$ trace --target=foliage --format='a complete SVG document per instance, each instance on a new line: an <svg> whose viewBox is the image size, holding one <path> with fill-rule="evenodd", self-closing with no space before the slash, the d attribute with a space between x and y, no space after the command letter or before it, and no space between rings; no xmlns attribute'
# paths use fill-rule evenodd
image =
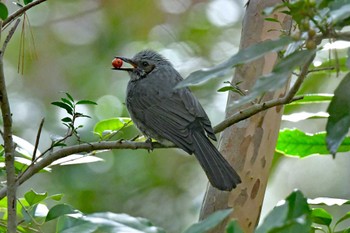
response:
<svg viewBox="0 0 350 233"><path fill-rule="evenodd" d="M193 85L212 79L231 74L233 68L262 57L268 53L277 52L280 58L273 70L259 79L251 90L242 90L240 84L245 80L239 80L234 83L226 82L227 86L220 88L219 92L229 91L240 95L240 99L235 103L237 107L250 103L255 104L261 96L272 91L288 85L290 75L294 75L295 81L290 93L293 98L298 90L297 100L288 100L286 108L294 114L302 113L307 116L300 120L311 120L326 119L325 132L308 133L296 128L288 128L281 130L276 149L280 153L301 158L316 154L324 155L350 151L350 139L347 135L350 125L350 101L349 90L350 86L349 59L343 58L349 54L339 56L343 51L330 52L328 57L320 56L326 39L333 43L338 40L345 27L350 23L349 1L309 0L286 1L265 10L266 16L279 10L291 16L294 23L293 27L295 32L290 35L282 30L280 39L265 41L241 50L226 61L209 69L201 69L190 74L177 88ZM37 192L30 190L24 194L24 198L18 198L17 214L19 222L17 230L21 232L29 232L51 221L56 221L56 232L121 232L125 231L140 232L165 232L162 228L154 226L149 220L110 212L86 214L62 201L63 194L48 196L47 192ZM314 231L333 232L349 232L350 228L339 230L337 226L350 218L349 212L337 220L323 207L333 200L329 198L322 202L308 201L300 191L294 191L279 205L272 210L255 232L259 233L276 232L310 232ZM39 152L38 147L42 125L39 129L35 146L19 136L14 136L16 156L14 166L19 178L43 159L62 149L67 148L69 144L78 145L83 142L79 133L84 125L77 125L77 118L90 118L90 116L77 110L79 105L97 105L94 101L84 99L77 101L67 92L59 101L55 101L51 104L64 110L67 116L61 118L61 122L66 128L65 135L51 136L51 143L45 151ZM122 141L121 133L133 124L129 118L119 116L101 120L96 123L93 132L103 142L110 140L117 134L118 142ZM340 76L342 80L335 89L334 93L303 93L299 88L306 78L329 76ZM206 219L189 227L184 233L204 232L216 226L231 214L232 210L222 210L213 214ZM96 150L85 154L73 154L41 168L38 172L50 172L52 166L102 161L95 156ZM328 104L327 113L323 114L304 112L300 112L299 106L324 104ZM2 215L0 230L6 232L7 208L7 201L4 197L0 202ZM230 221L226 229L227 233L242 232L236 221ZM4 20L8 19L8 9L4 3L0 3L0 18ZM5 172L4 146L0 146L0 171ZM21 8L33 3L33 0L24 0L23 5L16 3ZM266 17L267 21L281 24L276 18ZM311 65L315 58L322 62L321 66ZM349 201L345 200L339 206L349 205Z"/></svg>

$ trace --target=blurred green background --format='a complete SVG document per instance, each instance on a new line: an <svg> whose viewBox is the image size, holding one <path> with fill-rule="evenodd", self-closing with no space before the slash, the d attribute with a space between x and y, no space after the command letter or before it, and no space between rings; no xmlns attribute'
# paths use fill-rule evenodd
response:
<svg viewBox="0 0 350 233"><path fill-rule="evenodd" d="M8 47L5 56L5 71L13 115L15 134L34 144L40 120L45 116L45 122L40 149L45 150L50 144L50 135L64 135L65 129L60 120L66 113L50 104L64 96L64 92L68 92L76 99L87 99L97 102L98 106L84 106L80 111L91 116L91 119L83 119L77 123L85 125L79 132L83 141L95 141L99 139L92 132L94 124L103 119L119 116L128 116L124 103L126 85L129 79L128 74L111 70L111 62L115 55L130 57L142 49L154 49L169 59L177 70L185 77L192 71L219 63L236 53L238 49L244 5L241 0L130 0L126 1L106 0L63 0L46 2L28 11L29 24L19 27ZM39 173L20 188L20 196L31 188L38 192L63 193L65 202L86 213L108 211L148 218L155 224L164 228L171 233L179 232L198 219L199 210L208 180L194 157L176 149L160 149L149 153L143 150L121 150L97 154L106 161L96 163L55 167L51 173ZM327 196L349 198L349 168L350 162L347 156L339 156L333 161L330 156L313 156L303 160L284 157L273 169L263 209L263 215L295 188L300 188L308 197ZM223 119L227 94L215 92L231 77L226 77L191 88L203 105L214 125ZM301 92L332 92L340 80L326 76L319 77L315 76L309 77ZM324 130L325 120L306 120L297 126L310 133ZM134 137L138 132L133 126L120 136L127 139ZM306 111L324 111L328 105L320 105ZM297 127L294 123L284 122L282 127ZM21 31L24 32L24 47L21 53ZM53 232L53 222L43 232ZM327 59L328 51L324 51L319 58ZM12 12L18 8L14 5L8 4ZM289 108L286 113L292 113L293 109Z"/></svg>
<svg viewBox="0 0 350 233"><path fill-rule="evenodd" d="M236 52L239 42L243 5L241 1L224 0L204 1L192 0L133 0L125 1L104 0L48 1L30 10L27 16L29 23L19 27L7 49L5 59L6 75L14 121L14 133L34 144L38 126L44 116L45 122L40 149L45 150L50 144L50 135L64 135L65 129L59 121L66 113L49 103L64 97L64 92L68 92L76 99L87 99L97 102L98 106L85 106L80 111L91 116L91 119L83 119L77 123L85 126L79 131L83 141L95 141L99 139L91 132L95 123L103 119L120 116L128 116L124 103L126 86L129 79L128 74L111 70L111 62L115 55L131 57L142 49L154 49L167 57L184 77L191 72L223 61ZM148 218L155 224L164 228L169 232L179 232L196 220L207 183L207 178L194 157L175 149L161 149L149 153L143 150L120 150L98 154L105 162L57 167L50 173L38 174L20 188L20 195L32 188L37 192L64 193L64 201L85 213L109 211ZM214 125L223 119L226 102L226 93L215 93L223 84L226 78L192 88L204 106ZM133 137L139 132L133 127L120 136L127 139ZM24 31L24 52L20 56L21 31ZM17 9L15 5L8 4L12 12ZM19 62L24 58L23 67ZM54 232L48 228L44 232Z"/></svg>

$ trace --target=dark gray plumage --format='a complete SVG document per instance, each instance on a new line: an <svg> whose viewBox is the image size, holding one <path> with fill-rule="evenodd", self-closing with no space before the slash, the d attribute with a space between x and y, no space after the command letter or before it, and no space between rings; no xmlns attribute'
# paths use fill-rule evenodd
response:
<svg viewBox="0 0 350 233"><path fill-rule="evenodd" d="M167 60L157 53L149 50L138 52L132 59L121 57L115 57L132 65L132 68L113 68L116 70L127 70L131 78L128 84L127 90L126 105L132 119L141 132L148 137L161 141L167 140L172 142L180 148L190 154L194 153L212 185L221 190L231 190L237 186L241 181L239 176L210 141L208 137L216 141L216 138L212 128L211 123L201 105L188 88L174 89L177 83L183 80L180 75Z"/></svg>

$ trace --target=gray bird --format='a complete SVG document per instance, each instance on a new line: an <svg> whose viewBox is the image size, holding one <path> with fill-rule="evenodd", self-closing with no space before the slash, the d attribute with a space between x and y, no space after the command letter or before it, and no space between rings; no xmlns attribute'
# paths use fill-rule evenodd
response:
<svg viewBox="0 0 350 233"><path fill-rule="evenodd" d="M146 137L155 139L160 142L168 140L188 153L195 155L206 174L211 184L218 189L229 191L236 187L241 181L239 176L211 142L209 138L216 141L216 137L213 131L210 120L199 102L188 88L173 89L183 79L179 73L173 68L172 64L159 54L150 50L146 50L138 53L131 59L123 57L117 57L119 64L112 69L127 71L131 78L127 88L126 105L131 118L138 128ZM123 68L121 60L129 64L132 68Z"/></svg>

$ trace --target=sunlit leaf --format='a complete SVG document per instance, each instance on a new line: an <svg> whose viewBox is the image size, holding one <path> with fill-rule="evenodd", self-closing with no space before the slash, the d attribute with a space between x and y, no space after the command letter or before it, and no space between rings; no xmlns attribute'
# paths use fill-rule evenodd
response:
<svg viewBox="0 0 350 233"><path fill-rule="evenodd" d="M322 103L326 103L331 101L333 97L333 94L323 94L320 93L316 94L306 94L302 99L295 101L292 102L287 105L292 105L309 104Z"/></svg>
<svg viewBox="0 0 350 233"><path fill-rule="evenodd" d="M22 155L27 158L31 159L32 157L33 152L35 147L30 143L26 140L17 136L13 135L13 140L16 145L16 146L15 150ZM40 154L40 151L37 149L36 153L39 154Z"/></svg>
<svg viewBox="0 0 350 233"><path fill-rule="evenodd" d="M149 220L142 218L138 218L130 216L126 214L119 214L108 212L102 213L96 213L87 215L77 214L72 214L59 218L57 225L57 232L63 233L80 232L104 232L108 233L121 232L146 233L165 233L164 230L153 225Z"/></svg>
<svg viewBox="0 0 350 233"><path fill-rule="evenodd" d="M4 20L8 17L8 10L5 4L1 2L0 3L0 17L3 21Z"/></svg>
<svg viewBox="0 0 350 233"><path fill-rule="evenodd" d="M263 56L269 52L273 52L282 50L286 45L293 41L288 37L282 37L276 40L267 40L249 47L241 50L235 55L230 58L226 61L218 65L208 69L204 69L196 71L192 73L183 81L179 83L176 87L177 88L193 85L215 78L224 76L232 72L232 68L237 65L246 63L254 60L259 58Z"/></svg>
<svg viewBox="0 0 350 233"><path fill-rule="evenodd" d="M304 157L317 154L325 155L329 155L326 144L326 133L322 132L314 134L309 134L302 131L298 129L284 129L280 131L276 147L276 151L286 155L301 157ZM350 137L347 137L342 144L338 149L338 152L343 152L350 151Z"/></svg>
<svg viewBox="0 0 350 233"><path fill-rule="evenodd" d="M43 193L38 193L31 189L31 190L24 194L24 197L30 206L31 206L40 202L44 200L47 196L48 195L47 192Z"/></svg>
<svg viewBox="0 0 350 233"><path fill-rule="evenodd" d="M54 161L50 166L59 165L66 165L83 164L87 163L100 162L105 160L95 156L90 156L78 154L73 154L60 159Z"/></svg>
<svg viewBox="0 0 350 233"><path fill-rule="evenodd" d="M103 137L105 131L111 131L109 132L116 131L117 131L125 127L127 127L133 124L130 118L123 117L120 117L116 118L112 118L104 120L101 121L96 124L94 128L94 133L100 136L101 137Z"/></svg>
<svg viewBox="0 0 350 233"><path fill-rule="evenodd" d="M232 209L228 209L224 210L220 210L215 212L209 216L205 219L199 222L194 224L184 231L184 233L199 233L206 232L218 225L220 223L227 217L232 213Z"/></svg>
<svg viewBox="0 0 350 233"><path fill-rule="evenodd" d="M326 126L327 136L326 141L327 139L327 146L331 154L335 155L339 147L349 131L350 123L350 73L348 73L343 79L338 86L335 91L334 96L327 110L330 116L329 115L328 121Z"/></svg>
<svg viewBox="0 0 350 233"><path fill-rule="evenodd" d="M65 194L55 194L48 197L48 198L56 201L60 201L64 195Z"/></svg>
<svg viewBox="0 0 350 233"><path fill-rule="evenodd" d="M21 157L15 157L15 164L14 164L16 169L20 171L21 171L26 168L32 164L32 160L30 159L25 158ZM46 167L47 168L44 168L40 171L51 171L51 169Z"/></svg>
<svg viewBox="0 0 350 233"><path fill-rule="evenodd" d="M308 203L311 205L324 205L331 206L338 205L336 206L348 205L350 204L350 200L344 199L335 198L327 197L317 197L319 198L309 199L308 198Z"/></svg>
<svg viewBox="0 0 350 233"><path fill-rule="evenodd" d="M329 12L330 18L329 18L332 23L336 23L341 21L345 19L350 17L350 5L348 4L344 4L338 9L333 10Z"/></svg>
<svg viewBox="0 0 350 233"><path fill-rule="evenodd" d="M280 233L301 232L310 232L311 228L311 212L306 199L300 191L294 191L281 204L276 206L267 216L264 220L262 224L257 228L256 233L261 233L276 232Z"/></svg>
<svg viewBox="0 0 350 233"><path fill-rule="evenodd" d="M312 221L315 223L328 226L331 224L332 220L332 215L324 209L322 208L314 208L313 210L312 208L311 218L312 216Z"/></svg>
<svg viewBox="0 0 350 233"><path fill-rule="evenodd" d="M323 119L328 117L329 115L328 113L324 112L319 112L313 113L307 112L301 111L303 112L298 112L287 115L283 115L282 118L282 120L287 121L296 122L309 119Z"/></svg>

